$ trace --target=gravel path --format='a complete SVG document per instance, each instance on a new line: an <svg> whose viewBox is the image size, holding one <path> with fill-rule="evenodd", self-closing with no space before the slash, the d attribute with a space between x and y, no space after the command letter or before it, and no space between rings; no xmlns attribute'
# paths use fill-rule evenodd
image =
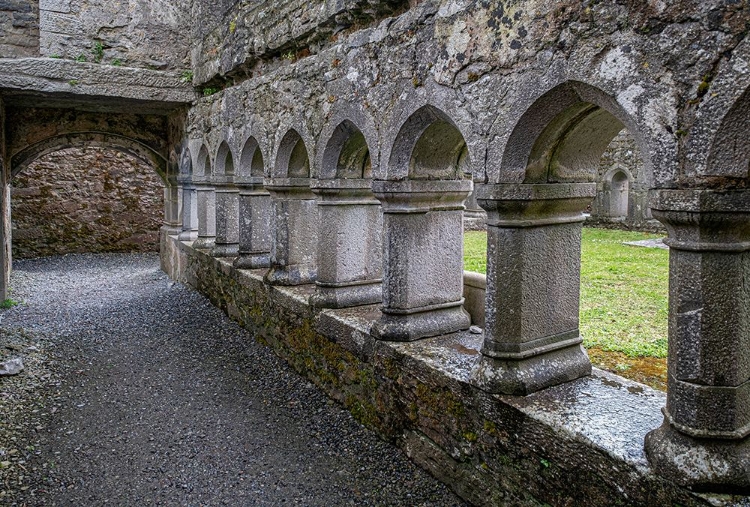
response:
<svg viewBox="0 0 750 507"><path fill-rule="evenodd" d="M23 304L0 312L0 359L21 355L28 366L20 376L0 378L0 481L0 504L11 505L412 505L463 505L446 487L409 462L401 451L377 438L310 384L194 291L169 280L158 268L158 256L138 254L102 255L84 254L16 262L11 284L14 298Z"/></svg>

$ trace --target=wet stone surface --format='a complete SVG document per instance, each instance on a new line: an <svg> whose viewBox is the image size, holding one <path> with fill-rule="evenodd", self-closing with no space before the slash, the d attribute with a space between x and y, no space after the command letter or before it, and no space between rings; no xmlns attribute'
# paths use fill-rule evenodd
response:
<svg viewBox="0 0 750 507"><path fill-rule="evenodd" d="M15 450L13 459L2 457L7 484L0 505L102 505L105 501L119 505L462 505L444 486L411 463L401 451L377 438L354 421L349 413L328 401L325 396L195 292L169 280L158 268L158 256L149 254L68 256L16 262L12 280L13 296L24 303L2 313L2 330L22 334L18 347L32 356L23 374L0 382L2 393L15 392L15 399L5 397L3 409L12 414L0 436L0 454ZM23 388L5 382L27 382Z"/></svg>

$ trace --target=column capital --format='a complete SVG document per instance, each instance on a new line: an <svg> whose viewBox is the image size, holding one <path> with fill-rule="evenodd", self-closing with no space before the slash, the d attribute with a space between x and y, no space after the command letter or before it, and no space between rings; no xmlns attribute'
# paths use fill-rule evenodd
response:
<svg viewBox="0 0 750 507"><path fill-rule="evenodd" d="M670 236L664 242L673 249L700 252L744 252L750 250L750 190L721 191L705 189L668 189L655 192L651 200L652 215L667 227Z"/></svg>
<svg viewBox="0 0 750 507"><path fill-rule="evenodd" d="M372 190L372 180L368 179L322 179L318 180L313 180L311 187L312 192L318 197L318 206L345 205L379 205L380 203L375 197Z"/></svg>
<svg viewBox="0 0 750 507"><path fill-rule="evenodd" d="M492 226L512 228L531 227L578 222L584 221L583 212L596 195L596 183L527 184L507 183L509 184L478 184L476 195L479 205L488 212L487 225Z"/></svg>
<svg viewBox="0 0 750 507"><path fill-rule="evenodd" d="M373 193L382 204L384 213L425 213L431 211L463 210L465 200L473 188L472 180L401 180L397 181L385 180L374 180L372 184Z"/></svg>

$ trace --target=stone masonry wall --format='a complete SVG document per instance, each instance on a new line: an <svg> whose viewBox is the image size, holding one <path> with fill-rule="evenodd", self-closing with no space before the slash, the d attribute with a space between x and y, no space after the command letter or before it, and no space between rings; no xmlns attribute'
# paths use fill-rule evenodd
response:
<svg viewBox="0 0 750 507"><path fill-rule="evenodd" d="M586 225L603 225L607 227L614 227L659 232L663 232L663 226L651 216L648 200L651 181L646 171L643 160L636 142L627 129L623 129L612 141L607 149L602 155L598 168L597 195L591 206L591 215L587 218ZM629 184L628 213L627 217L608 217L608 208L607 187L604 181L612 169L625 169L633 177Z"/></svg>
<svg viewBox="0 0 750 507"><path fill-rule="evenodd" d="M77 252L156 251L159 246L158 232L162 223L163 205L163 183L155 171L132 158L112 150L71 148L44 156L32 164L12 181L12 230L14 259Z"/></svg>
<svg viewBox="0 0 750 507"><path fill-rule="evenodd" d="M223 0L218 2L193 2L193 18L202 21L193 25L192 61L197 84L202 84L213 78L215 74L228 75L251 72L269 72L268 65L256 65L280 56L282 60L295 59L309 55L311 50L336 40L340 33L363 27L377 19L405 10L410 2L406 0L347 0L335 2L316 0L285 0L269 2Z"/></svg>
<svg viewBox="0 0 750 507"><path fill-rule="evenodd" d="M161 70L179 70L189 68L188 36L190 32L189 1L185 0L40 0L40 50L42 56L51 56L69 59L84 58L90 62L149 68ZM97 51L96 44L101 44L101 49Z"/></svg>
<svg viewBox="0 0 750 507"><path fill-rule="evenodd" d="M39 2L24 0L0 0L0 58L17 57L33 57L39 55Z"/></svg>

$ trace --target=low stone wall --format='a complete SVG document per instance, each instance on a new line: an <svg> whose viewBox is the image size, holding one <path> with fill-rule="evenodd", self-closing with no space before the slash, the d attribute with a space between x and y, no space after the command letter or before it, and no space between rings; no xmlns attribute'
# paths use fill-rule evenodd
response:
<svg viewBox="0 0 750 507"><path fill-rule="evenodd" d="M474 272L464 271L464 290L463 294L464 300L464 307L471 317L471 323L484 329L485 321L485 308L486 286L486 275Z"/></svg>
<svg viewBox="0 0 750 507"><path fill-rule="evenodd" d="M159 229L163 221L164 203L163 182L153 169L117 151L91 148L60 150L44 157L33 163L13 180L11 201L13 258L25 258L79 252L156 251L159 247Z"/></svg>
<svg viewBox="0 0 750 507"><path fill-rule="evenodd" d="M380 313L378 305L341 310L314 310L307 302L314 286L273 287L263 283L264 270L236 270L229 259L216 259L164 233L162 257L163 269L173 278L194 287L332 397L351 411L356 419L405 450L411 458L452 487L460 496L477 505L684 505L727 505L742 499L726 497L703 497L679 488L653 474L643 452L644 434L661 424L665 394L599 370L591 376L524 397L487 394L470 384L471 373L479 363L482 336L466 332L409 343L392 343L373 340L369 329Z"/></svg>

